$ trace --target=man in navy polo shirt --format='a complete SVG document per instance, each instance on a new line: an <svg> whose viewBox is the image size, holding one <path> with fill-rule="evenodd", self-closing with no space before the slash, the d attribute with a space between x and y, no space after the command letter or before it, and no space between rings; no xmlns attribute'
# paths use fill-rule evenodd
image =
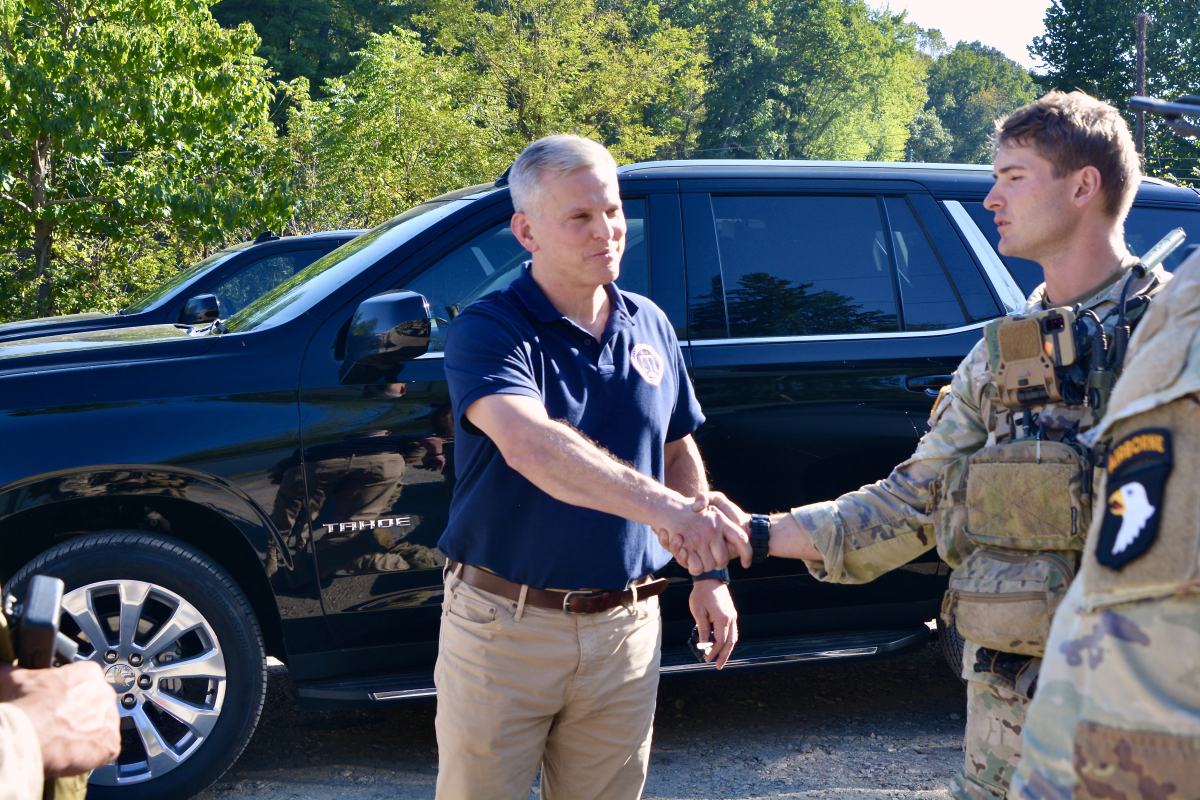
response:
<svg viewBox="0 0 1200 800"><path fill-rule="evenodd" d="M439 769L437 796L446 800L526 797L540 765L545 798L640 798L647 771L660 656L661 628L657 596L666 585L650 575L671 559L653 532L663 531L691 542L692 611L702 632L714 627L713 657L723 666L736 640L736 614L723 579L702 574L725 567L731 547L749 564L750 544L740 527L696 497L708 489L693 433L703 421L671 325L653 302L615 287L626 232L614 160L602 146L578 136L551 136L529 145L512 167L513 232L533 258L511 285L468 306L450 326L444 357L455 421L457 483L440 549L449 557L437 668Z"/></svg>

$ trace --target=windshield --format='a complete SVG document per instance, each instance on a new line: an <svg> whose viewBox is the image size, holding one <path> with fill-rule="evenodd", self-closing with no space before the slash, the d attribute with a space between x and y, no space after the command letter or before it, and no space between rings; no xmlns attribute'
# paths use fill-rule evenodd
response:
<svg viewBox="0 0 1200 800"><path fill-rule="evenodd" d="M431 201L414 207L356 238L313 263L232 316L225 325L230 332L246 332L260 327L281 324L299 316L410 238L471 201Z"/></svg>
<svg viewBox="0 0 1200 800"><path fill-rule="evenodd" d="M144 297L119 312L123 314L131 314L144 312L171 298L179 287L185 285L209 270L226 261L245 245L219 251L197 263L176 274Z"/></svg>

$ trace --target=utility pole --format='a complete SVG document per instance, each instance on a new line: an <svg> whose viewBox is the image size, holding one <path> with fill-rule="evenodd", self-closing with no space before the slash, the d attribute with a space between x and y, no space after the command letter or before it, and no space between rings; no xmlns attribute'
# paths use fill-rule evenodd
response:
<svg viewBox="0 0 1200 800"><path fill-rule="evenodd" d="M1137 52L1136 75L1136 94L1144 97L1146 93L1145 72L1146 37L1148 14L1144 12L1137 14ZM1137 153L1144 158L1144 137L1145 129L1144 112L1138 110L1136 114L1135 135L1135 145Z"/></svg>

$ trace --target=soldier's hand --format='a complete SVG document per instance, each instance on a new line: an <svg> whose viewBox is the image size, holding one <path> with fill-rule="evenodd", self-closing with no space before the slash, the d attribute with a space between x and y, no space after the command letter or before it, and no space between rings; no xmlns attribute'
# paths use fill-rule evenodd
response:
<svg viewBox="0 0 1200 800"><path fill-rule="evenodd" d="M49 778L82 774L112 761L120 754L121 742L116 695L104 678L98 663L88 661L68 664L58 668L33 670L0 666L0 701L12 702L26 714L38 734L45 774Z"/></svg>

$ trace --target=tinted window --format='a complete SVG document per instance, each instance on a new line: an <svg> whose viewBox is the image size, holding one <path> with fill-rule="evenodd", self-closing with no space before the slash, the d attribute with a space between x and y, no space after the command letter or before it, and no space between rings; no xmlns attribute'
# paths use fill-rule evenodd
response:
<svg viewBox="0 0 1200 800"><path fill-rule="evenodd" d="M893 250L902 305L905 331L935 330L963 325L966 321L965 315L947 275L908 203L904 198L884 198L892 234Z"/></svg>
<svg viewBox="0 0 1200 800"><path fill-rule="evenodd" d="M1182 227L1187 234L1186 241L1163 261L1164 268L1173 272L1182 262L1194 247L1200 246L1200 208L1193 210L1163 208L1135 207L1130 211L1125 224L1126 243L1132 253L1140 255L1145 253L1174 228Z"/></svg>
<svg viewBox="0 0 1200 800"><path fill-rule="evenodd" d="M943 208L930 195L920 194L907 195L908 204L916 213L935 250L947 272L969 319L974 321L993 318L1003 313L975 261L962 238Z"/></svg>
<svg viewBox="0 0 1200 800"><path fill-rule="evenodd" d="M405 242L471 202L434 200L419 204L340 247L312 264L247 306L227 322L227 329L232 332L244 332L285 323L299 316L373 266Z"/></svg>
<svg viewBox="0 0 1200 800"><path fill-rule="evenodd" d="M1169 271L1173 271L1189 253L1191 248L1200 244L1200 209L1195 210L1148 207L1135 207L1130 211L1125 224L1126 244L1132 254L1141 255L1147 251L1172 229L1182 227L1188 235L1185 243L1164 261L1164 267ZM1036 262L1000 255L1002 259L1026 296L1044 281L1041 267ZM992 245L998 251L999 238L992 212L984 208L982 202L962 202L963 206L968 212Z"/></svg>
<svg viewBox="0 0 1200 800"><path fill-rule="evenodd" d="M409 282L403 287L426 296L435 317L451 320L469 303L506 286L516 278L522 265L531 257L512 234L509 221L505 220L460 246ZM627 223L626 246L617 283L621 289L643 295L649 295L645 228L646 220L646 204L644 198L622 199ZM435 352L443 349L445 326L435 326L429 350Z"/></svg>
<svg viewBox="0 0 1200 800"><path fill-rule="evenodd" d="M892 331L898 330L895 294L886 240L877 201L874 197L776 196L742 197L712 197L712 204L731 337L757 337Z"/></svg>
<svg viewBox="0 0 1200 800"><path fill-rule="evenodd" d="M285 281L321 257L322 250L304 250L273 255L251 262L234 274L222 281L212 292L218 298L222 317L228 317Z"/></svg>
<svg viewBox="0 0 1200 800"><path fill-rule="evenodd" d="M144 312L173 298L179 288L206 273L211 271L235 255L242 248L238 247L220 251L178 273L155 289L149 294L122 310L121 314L132 314Z"/></svg>

